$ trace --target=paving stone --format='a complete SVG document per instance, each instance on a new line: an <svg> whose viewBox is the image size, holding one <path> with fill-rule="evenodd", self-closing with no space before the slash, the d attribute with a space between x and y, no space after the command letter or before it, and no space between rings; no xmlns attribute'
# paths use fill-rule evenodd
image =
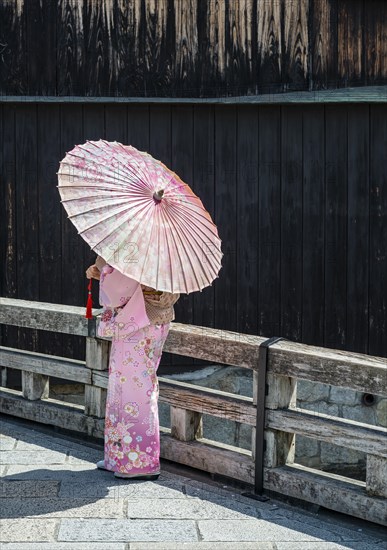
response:
<svg viewBox="0 0 387 550"><path fill-rule="evenodd" d="M98 461L103 459L103 451L93 450L95 449L89 449L82 451L74 451L70 449L69 454L69 464L78 464L86 462L90 462L94 464Z"/></svg>
<svg viewBox="0 0 387 550"><path fill-rule="evenodd" d="M110 478L103 480L97 479L94 483L82 481L77 483L63 481L59 493L59 497L82 498L99 498L103 497L112 499L139 498L150 499L148 498L173 499L185 499L186 497L180 484L155 481L129 481L116 479L110 472Z"/></svg>
<svg viewBox="0 0 387 550"><path fill-rule="evenodd" d="M15 446L17 442L15 439L7 436L4 436L0 438L0 451L7 451L12 450Z"/></svg>
<svg viewBox="0 0 387 550"><path fill-rule="evenodd" d="M278 509L270 511L261 511L261 518L270 522L280 524L287 527L297 529L301 534L305 529L307 533L315 528L323 531L326 539L333 540L350 541L356 538L356 540L372 540L372 535L354 530L352 526L345 525L344 522L338 523L329 519L323 519L318 515L313 515L305 511L301 512L293 509L289 509L278 507ZM379 540L375 537L374 541L376 544Z"/></svg>
<svg viewBox="0 0 387 550"><path fill-rule="evenodd" d="M110 544L105 542L103 543L56 543L44 543L41 542L37 543L3 543L0 550L126 550L126 543L116 543Z"/></svg>
<svg viewBox="0 0 387 550"><path fill-rule="evenodd" d="M12 519L0 520L0 542L24 542L28 541L43 542L53 541L58 520L54 519L45 519L47 518L37 519L24 518L22 519Z"/></svg>
<svg viewBox="0 0 387 550"><path fill-rule="evenodd" d="M0 464L7 464L11 465L22 464L61 464L65 462L66 458L65 454L53 451L49 451L41 450L35 452L23 451L19 451L13 450L11 451L3 451L0 455Z"/></svg>
<svg viewBox="0 0 387 550"><path fill-rule="evenodd" d="M91 500L83 499L33 498L31 499L27 498L25 499L7 499L6 504L0 507L0 517L7 518L34 517L40 518L42 516L51 518L58 517L64 518L70 517L110 518L123 518L123 500L119 501L108 499Z"/></svg>
<svg viewBox="0 0 387 550"><path fill-rule="evenodd" d="M350 549L359 550L378 550L379 548L384 550L385 547L380 545L383 543L376 544L371 542L370 544L354 540L351 542L347 542L343 545L339 543L319 541L321 542L276 542L276 549L279 550L346 550Z"/></svg>
<svg viewBox="0 0 387 550"><path fill-rule="evenodd" d="M130 543L129 550L276 550L276 546L272 543L268 542L238 542L237 547L234 542L229 543L225 542L219 543L209 542L187 543L173 543L169 542L165 543L161 542L154 543L150 542L142 543L137 542L135 543Z"/></svg>
<svg viewBox="0 0 387 550"><path fill-rule="evenodd" d="M197 533L194 521L188 520L133 520L127 519L123 520L119 519L115 520L103 519L96 520L90 519L62 519L58 536L58 541L77 541L81 542L88 541L124 541L128 542L135 541L160 541L191 542L198 541Z"/></svg>
<svg viewBox="0 0 387 550"><path fill-rule="evenodd" d="M132 499L126 500L127 514L128 518L142 518L185 519L205 519L209 518L213 519L217 518L222 519L248 519L252 517L258 517L258 509L233 502L228 506L198 499L163 499L155 498L146 500L138 499Z"/></svg>
<svg viewBox="0 0 387 550"><path fill-rule="evenodd" d="M87 464L81 464L71 465L67 463L62 464L57 464L37 465L24 464L9 466L7 473L12 479L36 479L40 480L51 479L71 480L76 481L81 479L85 481L98 478L106 479L112 476L112 473L97 470L95 465Z"/></svg>
<svg viewBox="0 0 387 550"><path fill-rule="evenodd" d="M52 480L39 481L33 480L26 480L24 481L16 480L8 481L3 479L0 483L0 498L14 499L19 498L40 498L57 497L59 489L59 482Z"/></svg>
<svg viewBox="0 0 387 550"><path fill-rule="evenodd" d="M202 520L198 521L199 530L202 536L204 541L269 541L273 542L282 541L317 541L325 539L326 533L323 529L311 528L306 524L298 525L286 524L286 522L278 520L275 522L266 521L257 519L253 520ZM339 536L329 533L331 540L336 542L341 540Z"/></svg>
<svg viewBox="0 0 387 550"><path fill-rule="evenodd" d="M18 439L16 442L16 451L44 451L46 450L59 452L65 455L69 453L75 453L79 452L84 454L89 450L85 451L85 447L79 446L79 448L74 448L74 443L70 441L68 442L55 438L37 438L33 441L26 441Z"/></svg>

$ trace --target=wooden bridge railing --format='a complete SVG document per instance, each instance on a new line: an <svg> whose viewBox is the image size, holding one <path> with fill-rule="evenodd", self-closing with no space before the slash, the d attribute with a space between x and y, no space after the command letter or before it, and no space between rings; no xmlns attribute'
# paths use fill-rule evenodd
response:
<svg viewBox="0 0 387 550"><path fill-rule="evenodd" d="M263 485L265 489L307 501L344 513L381 524L386 524L387 470L387 429L296 408L296 388L297 378L378 395L387 395L387 359L310 346L283 340L270 347L267 364L266 395L264 405L264 426ZM172 353L253 370L253 398L218 391L159 377L160 400L171 406L171 429L161 427L161 457L196 468L254 484L256 468L255 448L259 369L260 346L266 338L216 329L173 323L163 350ZM98 312L90 322L84 318L84 308L0 298L0 323L49 331L86 336L86 362L0 347L0 365L3 370L9 368L22 370L22 393L2 386L0 393L0 412L85 433L99 438L103 437L104 419L108 373L109 340L95 338ZM297 434L367 453L366 483L294 464L295 443ZM251 451L226 445L203 438L202 413L251 425L253 433ZM48 399L50 375L85 385L85 407Z"/></svg>

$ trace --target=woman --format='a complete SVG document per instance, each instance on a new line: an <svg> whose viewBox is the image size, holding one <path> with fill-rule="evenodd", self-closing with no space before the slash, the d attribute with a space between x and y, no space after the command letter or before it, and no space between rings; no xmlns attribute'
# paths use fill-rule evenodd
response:
<svg viewBox="0 0 387 550"><path fill-rule="evenodd" d="M161 292L141 284L117 271L98 256L96 262L86 270L86 277L100 280L100 303L104 309L100 320L98 336L112 337L110 358L105 423L104 460L97 463L97 467L114 472L116 478L157 479L160 473L160 441L158 411L158 396L159 392L157 370L171 323L175 318L173 306L181 295Z"/></svg>

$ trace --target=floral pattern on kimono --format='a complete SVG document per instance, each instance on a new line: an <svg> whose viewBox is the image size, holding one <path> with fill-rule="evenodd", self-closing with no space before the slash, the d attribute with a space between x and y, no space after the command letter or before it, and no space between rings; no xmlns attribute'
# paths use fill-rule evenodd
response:
<svg viewBox="0 0 387 550"><path fill-rule="evenodd" d="M98 336L112 336L112 343L110 357L105 423L104 459L107 470L125 473L152 473L160 470L160 442L158 408L159 386L157 376L157 369L161 360L162 350L170 328L170 323L151 325L146 314L141 285L132 279L120 273L107 264L101 271L100 286L100 302L104 307L98 331Z"/></svg>

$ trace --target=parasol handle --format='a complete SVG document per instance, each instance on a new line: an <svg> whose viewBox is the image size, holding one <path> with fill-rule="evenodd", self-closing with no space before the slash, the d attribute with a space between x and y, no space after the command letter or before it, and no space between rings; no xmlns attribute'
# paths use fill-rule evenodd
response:
<svg viewBox="0 0 387 550"><path fill-rule="evenodd" d="M86 309L86 313L85 318L89 319L93 318L92 311L92 278L90 278L88 286L88 295Z"/></svg>

